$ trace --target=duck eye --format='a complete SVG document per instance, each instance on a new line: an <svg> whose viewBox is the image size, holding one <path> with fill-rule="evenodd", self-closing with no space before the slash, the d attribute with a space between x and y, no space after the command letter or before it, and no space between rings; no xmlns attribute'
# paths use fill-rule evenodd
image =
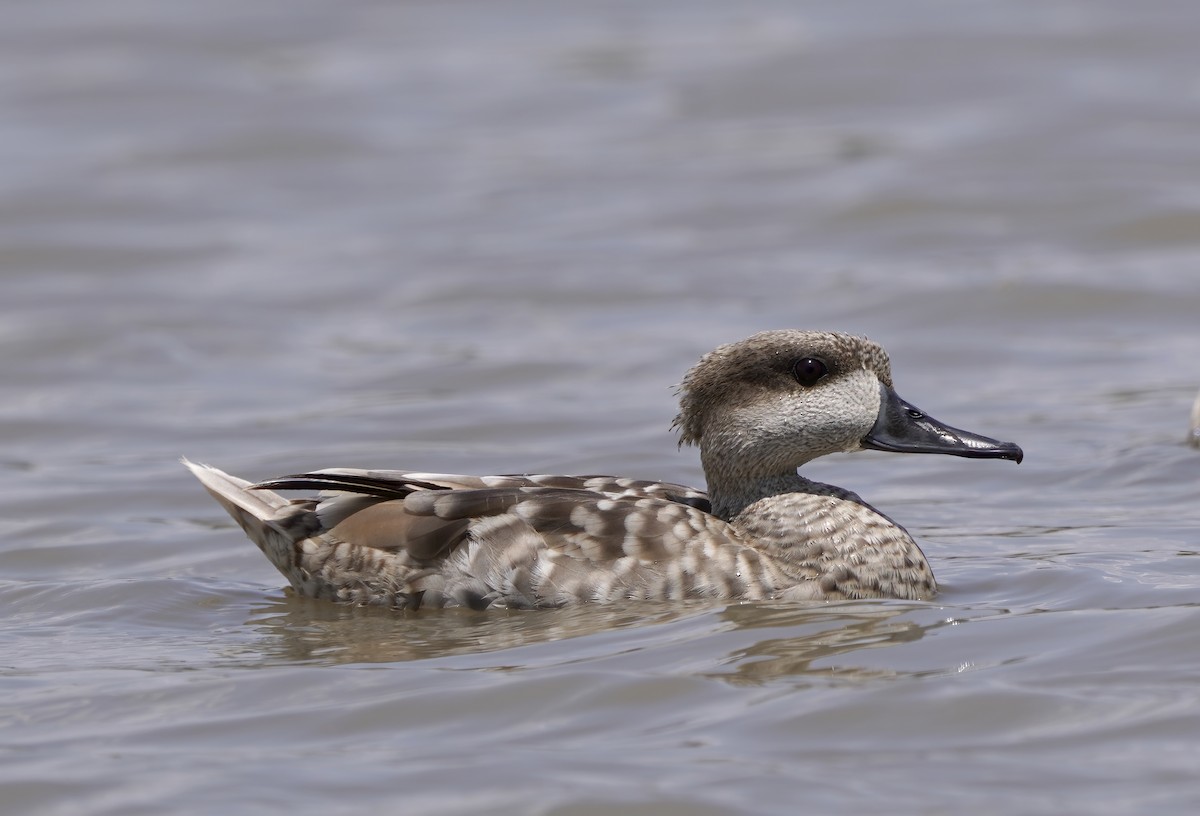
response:
<svg viewBox="0 0 1200 816"><path fill-rule="evenodd" d="M829 372L825 363L818 358L806 357L798 361L793 365L792 374L799 384L806 387L810 387L814 385Z"/></svg>

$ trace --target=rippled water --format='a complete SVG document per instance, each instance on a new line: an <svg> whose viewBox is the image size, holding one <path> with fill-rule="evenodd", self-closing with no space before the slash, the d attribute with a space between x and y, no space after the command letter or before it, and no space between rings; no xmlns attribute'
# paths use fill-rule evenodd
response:
<svg viewBox="0 0 1200 816"><path fill-rule="evenodd" d="M0 37L0 343L0 700L0 800L6 813L71 814L313 812L583 814L900 813L1193 813L1200 804L1200 454L1185 444L1189 408L1200 381L1200 61L1195 46L1200 7L1188 2L636 3L109 2L10 5ZM915 532L944 586L936 603L653 605L512 613L387 613L300 600L175 460L181 453L253 479L334 464L467 472L606 472L700 483L696 453L674 449L672 385L703 350L761 329L787 326L865 332L890 348L899 393L949 423L1023 444L1025 464L863 453L814 462L809 475L855 490Z"/></svg>

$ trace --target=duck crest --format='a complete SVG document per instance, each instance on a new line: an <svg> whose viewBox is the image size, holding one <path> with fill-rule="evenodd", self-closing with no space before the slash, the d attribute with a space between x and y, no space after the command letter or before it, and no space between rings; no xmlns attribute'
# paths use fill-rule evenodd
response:
<svg viewBox="0 0 1200 816"><path fill-rule="evenodd" d="M481 476L335 468L252 484L205 465L183 462L302 596L410 609L447 606L529 608L581 603L688 598L814 600L853 598L931 598L937 586L923 553L908 532L849 491L801 478L796 469L821 454L865 448L1021 461L1020 447L942 425L894 394L887 353L875 342L846 334L787 330L764 332L710 351L687 373L680 388L679 442L699 445L708 491L672 483L607 476L508 475ZM315 491L314 497L289 501L274 491Z"/></svg>
<svg viewBox="0 0 1200 816"><path fill-rule="evenodd" d="M889 357L881 345L867 339L841 333L789 330L763 331L739 342L722 345L704 355L686 374L680 388L680 409L671 427L679 429L679 445L700 445L705 421L714 408L724 407L732 400L753 398L783 382L793 386L791 369L798 359L817 358L836 367L832 373L841 374L856 370L872 372L881 384L892 387Z"/></svg>

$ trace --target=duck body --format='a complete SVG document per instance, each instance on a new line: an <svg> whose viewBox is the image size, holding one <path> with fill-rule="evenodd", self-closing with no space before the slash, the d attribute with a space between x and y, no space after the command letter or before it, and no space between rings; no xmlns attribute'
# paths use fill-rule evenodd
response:
<svg viewBox="0 0 1200 816"><path fill-rule="evenodd" d="M553 607L576 603L693 598L807 600L858 598L929 599L937 587L926 558L908 532L849 491L804 479L796 469L818 455L864 448L1021 460L1020 447L943 426L894 395L886 353L872 341L843 334L789 330L763 333L709 352L684 378L677 424L681 444L699 445L709 490L669 483L604 476L505 475L480 476L331 468L254 484L205 465L183 461L301 595L340 602L398 607ZM275 490L317 491L315 496L288 501Z"/></svg>

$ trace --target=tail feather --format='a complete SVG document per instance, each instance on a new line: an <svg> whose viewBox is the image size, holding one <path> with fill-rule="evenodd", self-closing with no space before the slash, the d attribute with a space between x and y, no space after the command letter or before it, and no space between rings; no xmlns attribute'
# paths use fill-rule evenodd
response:
<svg viewBox="0 0 1200 816"><path fill-rule="evenodd" d="M274 492L262 489L254 490L250 489L253 483L230 475L209 465L194 463L185 458L181 458L181 462L193 473L212 496L233 515L235 507L250 514L260 520L265 521L273 517L279 509L289 504L288 500Z"/></svg>
<svg viewBox="0 0 1200 816"><path fill-rule="evenodd" d="M270 490L252 489L252 483L230 475L216 468L181 458L181 462L193 473L209 493L229 514L281 572L290 579L294 570L292 548L296 536L288 530L280 511L290 504L288 500Z"/></svg>
<svg viewBox="0 0 1200 816"><path fill-rule="evenodd" d="M371 547L363 547L330 538L313 503L304 501L292 502L271 491L207 465L194 463L183 457L182 462L238 524L301 596L351 603L377 603L414 608L420 604L422 595L413 582L425 576L430 570L418 568L405 556ZM352 504L334 503L332 513L335 517L353 510Z"/></svg>

